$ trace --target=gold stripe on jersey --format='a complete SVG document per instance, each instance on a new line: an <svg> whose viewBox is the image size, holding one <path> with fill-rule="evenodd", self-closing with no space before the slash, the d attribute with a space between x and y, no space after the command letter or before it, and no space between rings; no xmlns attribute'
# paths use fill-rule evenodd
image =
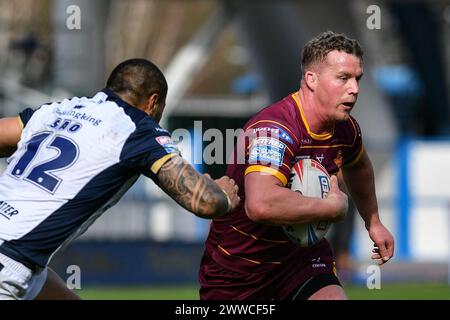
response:
<svg viewBox="0 0 450 320"><path fill-rule="evenodd" d="M161 167L170 159L174 156L178 154L174 153L172 153L164 156L152 164L151 171L155 174L157 174Z"/></svg>
<svg viewBox="0 0 450 320"><path fill-rule="evenodd" d="M222 247L219 245L218 244L218 248L224 253L229 256L236 257L245 260L245 261L260 265L261 264L267 263L270 264L276 264L280 265L282 263L279 261L273 261L275 262L269 261L260 261L254 260L239 256L235 255L234 255L230 253Z"/></svg>
<svg viewBox="0 0 450 320"><path fill-rule="evenodd" d="M287 178L282 173L275 169L261 165L250 165L246 170L244 174L245 175L246 175L252 172L260 172L267 173L276 177L281 181L283 186L286 186L287 182Z"/></svg>
<svg viewBox="0 0 450 320"><path fill-rule="evenodd" d="M333 135L333 133L320 134L316 134L311 131L308 123L305 116L301 105L298 97L298 93L295 93L291 95L296 103L301 115L302 120L304 124L308 134L314 139L317 140L326 140L332 137Z"/></svg>
<svg viewBox="0 0 450 320"><path fill-rule="evenodd" d="M352 166L358 162L362 155L365 148L363 144L361 148L361 149L358 154L356 158L351 162L345 165L344 167L347 167L345 168Z"/></svg>
<svg viewBox="0 0 450 320"><path fill-rule="evenodd" d="M351 147L354 145L346 144L336 144L338 145L322 146L301 146L300 149L315 149L328 148L345 147Z"/></svg>
<svg viewBox="0 0 450 320"><path fill-rule="evenodd" d="M247 127L247 130L251 128L257 124L263 122L275 123L276 124L282 127L290 132L292 136L296 141L298 144L298 140L296 136L288 127L284 125L279 122L272 120L260 120L256 122Z"/></svg>
<svg viewBox="0 0 450 320"><path fill-rule="evenodd" d="M24 124L20 116L17 116L18 121L21 127L22 130L24 128Z"/></svg>
<svg viewBox="0 0 450 320"><path fill-rule="evenodd" d="M353 127L355 135L354 133L354 139L352 145L353 146L356 141L357 135L357 130L354 123L353 124L353 120L351 118L350 116L350 121Z"/></svg>
<svg viewBox="0 0 450 320"><path fill-rule="evenodd" d="M289 241L283 240L274 240L263 238L259 238L251 234L249 234L239 229L232 225L230 225L231 228L236 231L242 234L255 240L270 242L275 243L279 243L283 244L284 243L289 243Z"/></svg>

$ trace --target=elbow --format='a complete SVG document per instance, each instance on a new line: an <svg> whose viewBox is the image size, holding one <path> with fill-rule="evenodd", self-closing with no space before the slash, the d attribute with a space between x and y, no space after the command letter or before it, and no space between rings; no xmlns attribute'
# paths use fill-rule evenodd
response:
<svg viewBox="0 0 450 320"><path fill-rule="evenodd" d="M269 219L269 211L266 205L261 201L259 201L249 200L245 202L245 211L249 219L257 223L267 223Z"/></svg>

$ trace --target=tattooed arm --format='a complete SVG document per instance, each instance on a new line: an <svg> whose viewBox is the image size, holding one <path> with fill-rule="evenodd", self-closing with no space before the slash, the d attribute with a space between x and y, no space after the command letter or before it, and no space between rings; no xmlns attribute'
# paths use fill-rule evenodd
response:
<svg viewBox="0 0 450 320"><path fill-rule="evenodd" d="M211 179L198 173L195 169L180 156L174 156L161 167L157 174L160 187L179 204L186 209L203 218L215 218L223 215L236 207L239 202L239 198L237 195L237 187L232 179L224 177L215 182Z"/></svg>

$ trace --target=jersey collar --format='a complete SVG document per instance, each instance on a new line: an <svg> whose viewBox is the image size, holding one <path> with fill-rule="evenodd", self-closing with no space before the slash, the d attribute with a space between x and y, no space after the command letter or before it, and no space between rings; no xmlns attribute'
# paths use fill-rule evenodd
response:
<svg viewBox="0 0 450 320"><path fill-rule="evenodd" d="M330 139L333 135L333 133L317 134L311 131L308 123L304 114L304 112L299 100L298 93L296 92L291 95L295 102L299 110L301 117L303 123L307 131L307 132L313 139L318 140L325 140Z"/></svg>

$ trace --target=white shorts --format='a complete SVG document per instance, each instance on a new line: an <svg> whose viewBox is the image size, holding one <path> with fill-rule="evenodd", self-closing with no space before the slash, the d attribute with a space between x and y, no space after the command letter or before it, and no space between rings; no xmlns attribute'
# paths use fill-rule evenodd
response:
<svg viewBox="0 0 450 320"><path fill-rule="evenodd" d="M42 289L47 277L48 268L38 268L36 272L34 272L22 264L0 253L0 300L33 300L39 293Z"/></svg>

